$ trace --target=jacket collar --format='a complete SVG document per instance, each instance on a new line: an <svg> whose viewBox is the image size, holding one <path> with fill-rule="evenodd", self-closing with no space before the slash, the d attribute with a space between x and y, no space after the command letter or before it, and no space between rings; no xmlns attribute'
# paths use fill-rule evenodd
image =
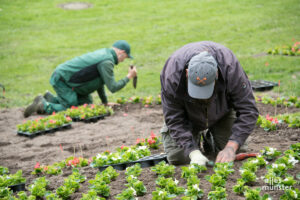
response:
<svg viewBox="0 0 300 200"><path fill-rule="evenodd" d="M114 62L117 66L118 63L118 60L116 52L111 48L110 47L110 51L113 56Z"/></svg>

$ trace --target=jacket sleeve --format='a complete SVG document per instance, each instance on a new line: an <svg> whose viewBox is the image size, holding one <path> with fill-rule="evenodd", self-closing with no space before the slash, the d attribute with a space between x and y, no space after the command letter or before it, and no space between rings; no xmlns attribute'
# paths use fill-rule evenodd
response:
<svg viewBox="0 0 300 200"><path fill-rule="evenodd" d="M184 105L177 100L173 98L168 96L163 92L161 93L163 112L164 116L167 127L168 127L170 136L174 139L178 146L184 149L184 152L185 156L189 156L190 152L194 150L199 149L198 146L194 140L192 135L191 128L185 116Z"/></svg>
<svg viewBox="0 0 300 200"><path fill-rule="evenodd" d="M105 61L97 65L99 73L107 87L110 91L111 92L113 93L123 88L129 81L128 77L126 77L116 82L115 79L114 74L114 70L113 72L114 67L113 63L109 61Z"/></svg>
<svg viewBox="0 0 300 200"><path fill-rule="evenodd" d="M227 91L230 99L229 100L233 106L233 107L236 112L237 118L233 125L232 130L232 134L229 140L233 140L238 142L239 146L243 145L245 141L251 133L255 127L258 116L258 112L250 82L247 76L236 57L231 52L230 55L225 56L228 62L225 62L229 65L227 72Z"/></svg>
<svg viewBox="0 0 300 200"><path fill-rule="evenodd" d="M101 85L99 89L97 91L98 95L101 100L103 104L107 104L108 102L104 87L104 85Z"/></svg>

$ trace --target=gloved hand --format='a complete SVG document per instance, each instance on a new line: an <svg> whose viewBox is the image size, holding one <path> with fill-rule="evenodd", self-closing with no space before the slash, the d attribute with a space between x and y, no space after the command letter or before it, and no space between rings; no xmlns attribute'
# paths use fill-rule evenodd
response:
<svg viewBox="0 0 300 200"><path fill-rule="evenodd" d="M206 162L210 161L199 151L201 150L195 150L193 151L189 154L189 156L191 160L190 164L194 164L193 163L200 165L206 165Z"/></svg>

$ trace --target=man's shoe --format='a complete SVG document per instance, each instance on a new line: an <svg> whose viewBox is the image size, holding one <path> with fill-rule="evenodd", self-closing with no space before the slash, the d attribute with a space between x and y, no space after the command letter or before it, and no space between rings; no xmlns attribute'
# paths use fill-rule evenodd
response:
<svg viewBox="0 0 300 200"><path fill-rule="evenodd" d="M43 104L44 98L40 95L36 97L35 98L32 104L27 107L24 112L24 117L26 118L30 116L31 115L36 112L40 114L45 113L44 108L44 102Z"/></svg>
<svg viewBox="0 0 300 200"><path fill-rule="evenodd" d="M55 103L55 97L52 93L47 90L43 96L46 101L48 102Z"/></svg>

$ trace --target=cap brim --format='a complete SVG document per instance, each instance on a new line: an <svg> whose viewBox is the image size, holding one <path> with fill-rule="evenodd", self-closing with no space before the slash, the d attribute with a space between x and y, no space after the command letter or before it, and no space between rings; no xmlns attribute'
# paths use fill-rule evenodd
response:
<svg viewBox="0 0 300 200"><path fill-rule="evenodd" d="M204 86L194 85L189 79L188 81L188 93L192 98L201 99L208 99L212 96L214 88L215 82L214 80L211 84L209 84Z"/></svg>

